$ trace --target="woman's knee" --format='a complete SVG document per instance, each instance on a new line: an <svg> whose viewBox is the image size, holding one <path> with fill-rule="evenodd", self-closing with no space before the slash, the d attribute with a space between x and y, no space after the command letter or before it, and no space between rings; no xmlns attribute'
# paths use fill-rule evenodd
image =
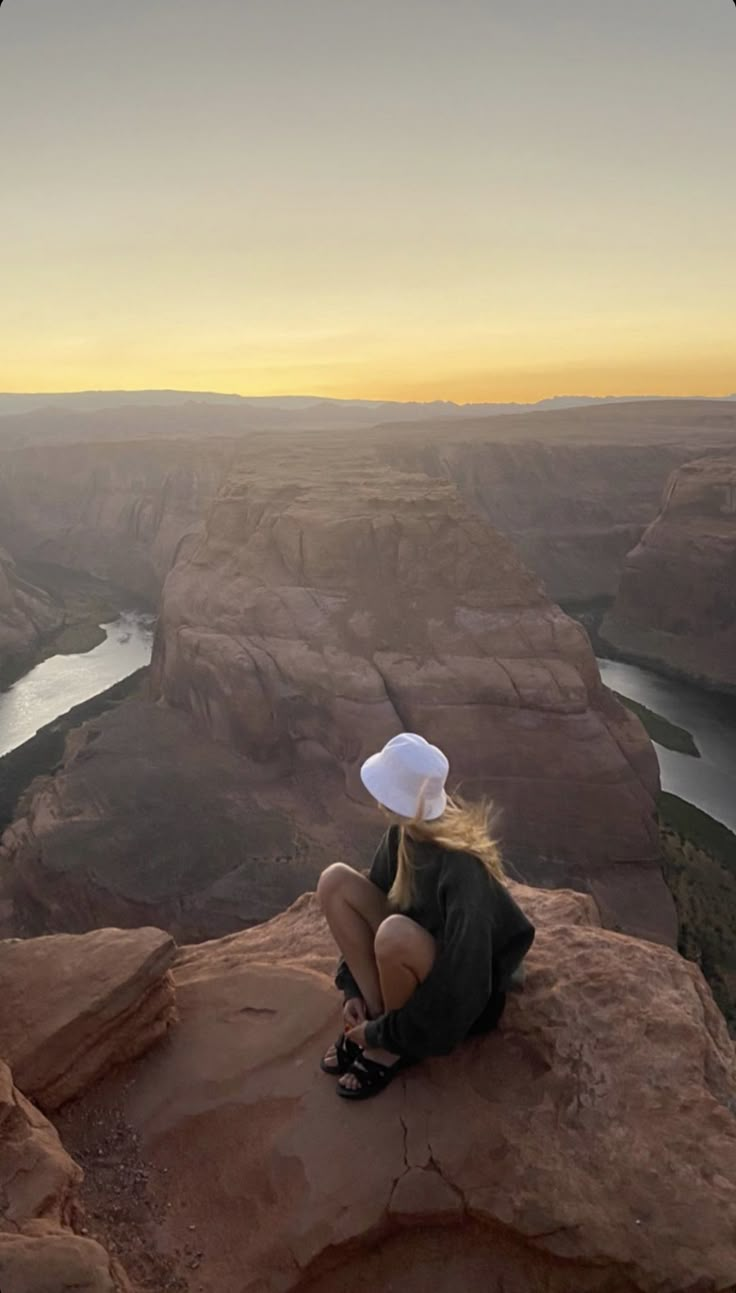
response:
<svg viewBox="0 0 736 1293"><path fill-rule="evenodd" d="M320 876L317 886L317 898L323 910L342 892L355 874L352 868L342 863L335 863L326 868Z"/></svg>
<svg viewBox="0 0 736 1293"><path fill-rule="evenodd" d="M391 914L382 921L376 932L374 943L376 956L384 958L401 957L409 950L416 948L423 934L429 937L424 930L408 917L398 914Z"/></svg>

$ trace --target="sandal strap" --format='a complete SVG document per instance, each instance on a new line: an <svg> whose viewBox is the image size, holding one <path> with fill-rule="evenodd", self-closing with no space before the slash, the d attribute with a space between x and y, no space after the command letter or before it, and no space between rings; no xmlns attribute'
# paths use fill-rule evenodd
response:
<svg viewBox="0 0 736 1293"><path fill-rule="evenodd" d="M349 1057L353 1054L356 1058L362 1053L360 1047L345 1034L341 1034L335 1045L336 1053L339 1057L342 1055Z"/></svg>
<svg viewBox="0 0 736 1293"><path fill-rule="evenodd" d="M392 1064L388 1065L373 1060L361 1053L353 1062L349 1071L359 1078L361 1086L367 1087L377 1085L385 1081L386 1077L396 1068L401 1066L401 1058Z"/></svg>
<svg viewBox="0 0 736 1293"><path fill-rule="evenodd" d="M348 1071L351 1065L361 1052L359 1046L342 1033L333 1044L335 1055L335 1062L327 1062L325 1057L321 1062L322 1071L330 1075L341 1076Z"/></svg>

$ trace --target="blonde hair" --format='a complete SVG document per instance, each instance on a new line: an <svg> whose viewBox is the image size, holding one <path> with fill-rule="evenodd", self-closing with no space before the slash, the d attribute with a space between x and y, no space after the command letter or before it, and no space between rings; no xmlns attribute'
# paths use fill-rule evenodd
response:
<svg viewBox="0 0 736 1293"><path fill-rule="evenodd" d="M492 806L485 800L474 803L467 802L457 796L448 799L446 808L441 817L431 821L422 820L420 804L415 817L410 820L390 814L399 831L397 872L388 896L393 907L406 910L411 906L413 894L414 866L411 843L430 843L441 849L472 854L483 864L490 876L503 880L504 870L498 843L491 833L493 823Z"/></svg>

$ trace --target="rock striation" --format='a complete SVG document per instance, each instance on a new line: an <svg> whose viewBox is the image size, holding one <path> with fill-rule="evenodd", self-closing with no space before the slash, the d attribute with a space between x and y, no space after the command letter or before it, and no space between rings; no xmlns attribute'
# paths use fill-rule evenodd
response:
<svg viewBox="0 0 736 1293"><path fill-rule="evenodd" d="M618 650L714 686L736 688L736 452L700 458L682 465L668 480L660 513L627 558L615 604L602 625L602 635Z"/></svg>
<svg viewBox="0 0 736 1293"><path fill-rule="evenodd" d="M95 1122L103 1125L111 1109L121 1110L147 1162L149 1214L164 1220L148 1225L139 1244L171 1256L195 1244L197 1288L203 1293L336 1293L400 1287L410 1293L524 1289L525 1293L694 1293L725 1293L736 1284L736 1062L725 1024L698 969L669 950L594 927L587 897L513 888L539 928L523 991L511 995L499 1032L467 1042L454 1055L413 1068L368 1106L344 1105L317 1067L320 1053L335 1034L339 1010L330 977L335 953L311 896L268 925L183 951L174 972L181 1020L168 1045L137 1064L134 1082L115 1077L87 1097Z"/></svg>
<svg viewBox="0 0 736 1293"><path fill-rule="evenodd" d="M4 670L11 670L13 665L36 647L43 639L57 630L63 622L63 611L47 594L26 581L18 574L15 563L8 552L0 547L0 679Z"/></svg>
<svg viewBox="0 0 736 1293"><path fill-rule="evenodd" d="M166 1033L174 1017L173 987L168 972L176 948L171 937L156 929L122 930L106 929L79 936L62 934L38 939L0 941L0 1056L11 1068L24 1093L46 1110L52 1110L84 1091L115 1065L141 1054Z"/></svg>

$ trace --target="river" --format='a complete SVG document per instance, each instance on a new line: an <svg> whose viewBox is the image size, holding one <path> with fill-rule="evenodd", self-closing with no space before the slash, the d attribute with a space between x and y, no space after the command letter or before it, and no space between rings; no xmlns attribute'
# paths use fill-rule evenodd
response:
<svg viewBox="0 0 736 1293"><path fill-rule="evenodd" d="M698 758L672 751L655 743L663 788L681 797L736 831L736 699L709 692L683 682L663 677L638 666L601 658L598 662L603 680L610 688L648 707L692 734L702 757ZM0 758L33 737L38 730L72 708L106 690L151 661L154 618L148 614L128 610L104 627L107 639L87 653L52 656L35 667L0 696Z"/></svg>
<svg viewBox="0 0 736 1293"><path fill-rule="evenodd" d="M662 787L696 806L736 832L736 698L717 694L680 681L661 676L639 666L600 658L598 662L604 684L621 694L644 705L691 734L700 752L700 758L676 752L655 744L660 766Z"/></svg>
<svg viewBox="0 0 736 1293"><path fill-rule="evenodd" d="M127 610L114 621L103 626L106 640L86 653L55 655L38 664L0 696L0 757L29 740L38 730L75 706L97 695L150 662L152 648L154 619L151 615Z"/></svg>

